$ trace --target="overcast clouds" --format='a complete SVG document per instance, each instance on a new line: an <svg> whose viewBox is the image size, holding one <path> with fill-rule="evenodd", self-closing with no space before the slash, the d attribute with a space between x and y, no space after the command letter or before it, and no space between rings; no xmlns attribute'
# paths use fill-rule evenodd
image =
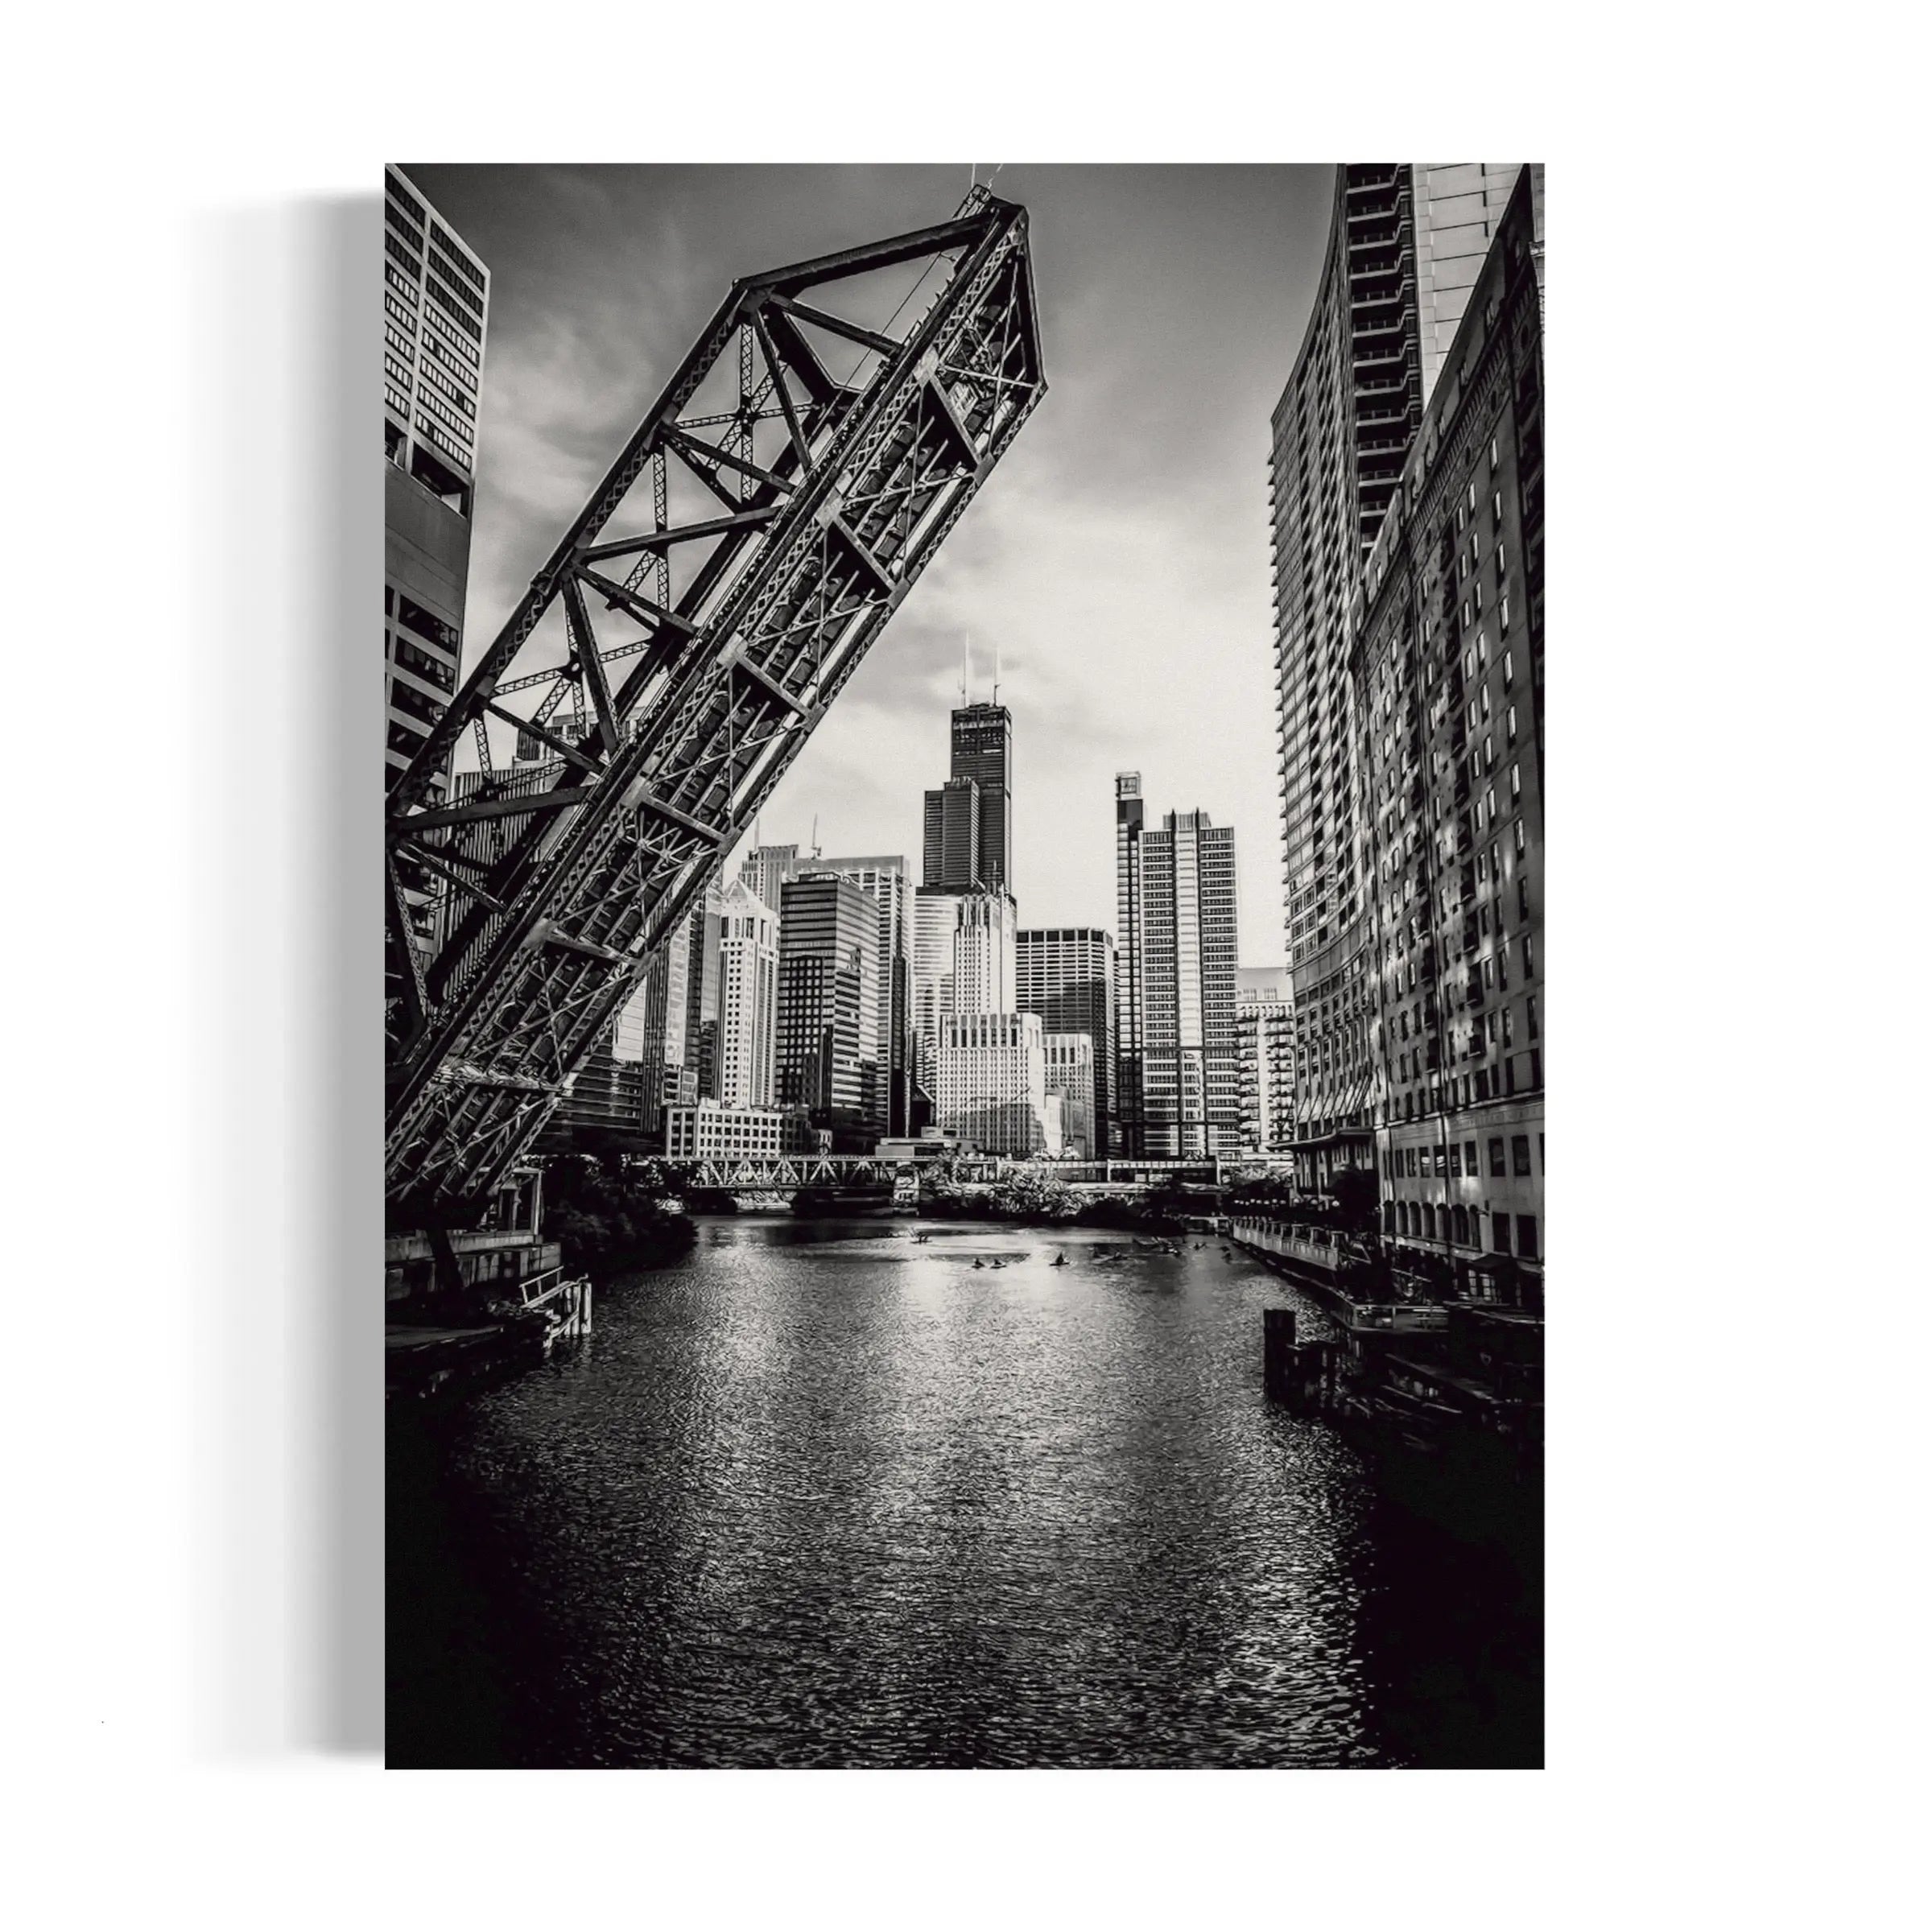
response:
<svg viewBox="0 0 1932 1932"><path fill-rule="evenodd" d="M1150 815L1199 807L1237 829L1243 964L1275 963L1282 956L1266 524L1267 423L1306 323L1325 236L1332 175L1327 167L1009 166L994 185L1029 208L1048 394L782 783L762 818L767 842L807 842L815 812L826 853L902 852L917 872L922 790L943 779L962 632L971 634L982 697L997 641L1015 730L1016 890L1022 924L1114 923L1111 793L1117 770L1141 770ZM468 633L473 644L493 633L734 276L929 224L951 213L968 185L968 167L467 167L403 164L492 270Z"/></svg>

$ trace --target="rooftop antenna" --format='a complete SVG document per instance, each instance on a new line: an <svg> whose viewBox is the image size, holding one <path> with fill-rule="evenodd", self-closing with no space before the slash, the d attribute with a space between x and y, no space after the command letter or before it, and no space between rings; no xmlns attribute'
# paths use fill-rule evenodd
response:
<svg viewBox="0 0 1932 1932"><path fill-rule="evenodd" d="M812 823L811 835L811 854L815 861L821 857L821 849L819 840L818 823L818 815L815 813Z"/></svg>
<svg viewBox="0 0 1932 1932"><path fill-rule="evenodd" d="M996 641L992 702L997 706L1000 682L1000 648Z"/></svg>
<svg viewBox="0 0 1932 1932"><path fill-rule="evenodd" d="M968 689L970 654L970 633L963 633L960 683L960 693L962 707L969 703Z"/></svg>

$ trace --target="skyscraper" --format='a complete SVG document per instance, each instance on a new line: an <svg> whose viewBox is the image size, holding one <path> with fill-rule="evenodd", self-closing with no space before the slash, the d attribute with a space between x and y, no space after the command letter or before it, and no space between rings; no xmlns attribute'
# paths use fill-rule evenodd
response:
<svg viewBox="0 0 1932 1932"><path fill-rule="evenodd" d="M1007 1012L955 1015L941 1023L936 1099L939 1125L986 1152L1022 1158L1060 1152L1047 1104L1045 1038L1038 1016Z"/></svg>
<svg viewBox="0 0 1932 1932"><path fill-rule="evenodd" d="M1294 1029L1290 987L1285 969L1241 968L1237 970L1236 1024L1240 1080L1241 1151L1253 1154L1286 1154L1292 1150L1294 1135L1293 1100Z"/></svg>
<svg viewBox="0 0 1932 1932"><path fill-rule="evenodd" d="M1088 1158L1102 1158L1108 1149L1113 1089L1113 1011L1115 993L1116 960L1113 936L1102 928L1022 929L1017 938L1018 1009L1039 1015L1047 1034L1050 1053L1055 1037L1084 1033L1092 1042L1092 1118Z"/></svg>
<svg viewBox="0 0 1932 1932"><path fill-rule="evenodd" d="M720 935L722 894L715 881L679 923L645 969L634 990L575 1075L557 1118L562 1128L605 1129L658 1142L663 1135L665 1109L716 1096L719 1070Z"/></svg>
<svg viewBox="0 0 1932 1932"><path fill-rule="evenodd" d="M1092 1037L1085 1031L1066 1033L1049 1030L1045 1035L1046 1089L1049 1097L1058 1096L1061 1102L1062 1152L1069 1158L1085 1161L1104 1157L1104 1142L1096 1144L1096 1063Z"/></svg>
<svg viewBox="0 0 1932 1932"><path fill-rule="evenodd" d="M1121 894L1133 914L1117 978L1117 988L1132 987L1134 1012L1121 1011L1119 1024L1124 1040L1131 1025L1136 1043L1137 1092L1130 1097L1122 1080L1122 1121L1133 1121L1138 1141L1125 1150L1154 1157L1183 1158L1235 1151L1240 1135L1239 1068L1236 1037L1236 907L1233 829L1214 827L1205 812L1168 813L1158 829L1146 830L1139 823L1137 777L1130 836L1122 836Z"/></svg>
<svg viewBox="0 0 1932 1932"><path fill-rule="evenodd" d="M960 895L954 942L952 1010L957 1013L1010 1013L1019 1009L1018 997L1017 948L1017 914L1012 898L1003 890L989 890Z"/></svg>
<svg viewBox="0 0 1932 1932"><path fill-rule="evenodd" d="M1298 1028L1297 1135L1306 1180L1319 1185L1338 1164L1371 1166L1374 1133L1371 932L1364 865L1372 807L1364 792L1367 733L1360 686L1349 675L1352 606L1363 581L1363 564L1401 480L1472 276L1472 262L1521 164L1348 164L1338 170L1327 258L1300 352L1273 419L1271 482L1288 964Z"/></svg>
<svg viewBox="0 0 1932 1932"><path fill-rule="evenodd" d="M1364 819L1363 849L1373 1080L1383 1225L1399 1260L1478 1296L1535 1298L1543 1257L1543 466L1540 195L1532 171L1523 171L1479 267L1396 495L1368 559L1355 627Z"/></svg>
<svg viewBox="0 0 1932 1932"><path fill-rule="evenodd" d="M976 788L977 801L976 869L978 884L989 890L1013 890L1013 727L1009 708L996 702L965 705L952 712L951 720L951 774L952 779L971 778Z"/></svg>
<svg viewBox="0 0 1932 1932"><path fill-rule="evenodd" d="M911 976L913 1031L915 1049L914 1078L919 1090L930 1100L935 1096L940 1022L953 1013L955 944L963 896L922 886L914 897Z"/></svg>
<svg viewBox="0 0 1932 1932"><path fill-rule="evenodd" d="M718 1070L716 1096L724 1106L770 1108L774 1104L776 1070L778 953L778 915L757 898L741 878L725 888L719 907Z"/></svg>
<svg viewBox="0 0 1932 1932"><path fill-rule="evenodd" d="M489 270L398 169L386 169L384 291L386 766L390 785L407 766L456 687L459 671L473 503L476 440L489 285ZM439 799L444 786L439 781L428 796Z"/></svg>
<svg viewBox="0 0 1932 1932"><path fill-rule="evenodd" d="M923 794L922 885L928 889L958 893L977 890L982 883L980 873L980 810L978 787L970 777L954 777L940 787Z"/></svg>
<svg viewBox="0 0 1932 1932"><path fill-rule="evenodd" d="M783 883L797 875L801 865L796 844L781 845L754 845L742 859L738 876L754 896L766 906L774 910L780 906Z"/></svg>
<svg viewBox="0 0 1932 1932"><path fill-rule="evenodd" d="M857 883L838 874L815 869L803 873L782 886L779 937L778 1096L780 1105L806 1107L815 1127L830 1129L849 1151L867 1151L884 1129L884 1088L877 1066L879 914L877 905Z"/></svg>
<svg viewBox="0 0 1932 1932"><path fill-rule="evenodd" d="M386 169L384 292L386 786L393 787L443 713L459 679L473 503L476 435L489 291L489 270L395 167ZM433 943L438 921L439 882L404 852L394 860L408 919L422 947ZM430 806L444 803L450 779L447 761L424 794Z"/></svg>
<svg viewBox="0 0 1932 1932"><path fill-rule="evenodd" d="M1120 773L1116 778L1117 956L1114 1017L1114 1064L1108 1150L1129 1156L1146 1153L1142 1091L1142 970L1144 948L1141 929L1142 881L1141 842L1145 824L1139 773Z"/></svg>
<svg viewBox="0 0 1932 1932"><path fill-rule="evenodd" d="M875 1055L885 1088L886 1125L881 1131L897 1136L908 1133L916 1051L912 1041L913 1009L910 894L906 860L901 856L874 856L815 861L815 868L839 873L857 883L878 908L878 954L880 980Z"/></svg>

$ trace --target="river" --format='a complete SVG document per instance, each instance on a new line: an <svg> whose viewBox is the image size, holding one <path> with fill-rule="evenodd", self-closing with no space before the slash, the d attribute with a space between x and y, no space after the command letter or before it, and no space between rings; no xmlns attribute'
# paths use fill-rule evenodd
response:
<svg viewBox="0 0 1932 1932"><path fill-rule="evenodd" d="M1333 1331L1315 1301L1214 1238L1166 1256L1110 1233L744 1216L706 1220L687 1260L616 1283L597 1299L595 1332L535 1371L441 1411L392 1408L390 1426L389 1761L394 1765L683 1766L1352 1766L1540 1763L1539 1637L1505 1578L1380 1503L1358 1458L1323 1422L1289 1418L1262 1397L1261 1309L1295 1306L1306 1335Z"/></svg>

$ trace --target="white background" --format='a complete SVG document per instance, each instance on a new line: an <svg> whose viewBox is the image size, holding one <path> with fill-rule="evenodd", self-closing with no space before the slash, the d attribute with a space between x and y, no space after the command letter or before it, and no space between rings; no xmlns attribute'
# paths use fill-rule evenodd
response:
<svg viewBox="0 0 1932 1932"><path fill-rule="evenodd" d="M10 36L8 456L8 1197L6 1716L19 1924L853 1924L1881 1925L1903 1916L1907 1814L1897 1777L1922 1731L1923 1135L1925 277L1905 30L1876 8L1806 21L1699 7L1286 13L1202 4L1162 15L1038 5L965 10L700 8L671 28L650 9L106 9ZM376 468L359 461L374 390L374 196L382 159L1320 159L1379 153L1538 155L1548 162L1553 1109L1550 1769L1527 1774L402 1774L379 1770L379 1366L377 1357Z"/></svg>

